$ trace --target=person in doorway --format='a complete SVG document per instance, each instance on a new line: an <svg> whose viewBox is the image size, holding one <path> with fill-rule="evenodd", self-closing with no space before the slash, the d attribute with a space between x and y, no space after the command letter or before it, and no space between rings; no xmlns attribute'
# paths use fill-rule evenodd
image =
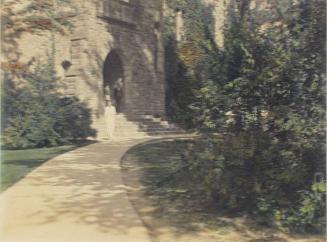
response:
<svg viewBox="0 0 327 242"><path fill-rule="evenodd" d="M122 78L118 78L118 79L115 83L113 87L114 91L114 99L116 103L116 110L117 112L121 112L122 110L122 105L123 93L124 83Z"/></svg>
<svg viewBox="0 0 327 242"><path fill-rule="evenodd" d="M105 103L105 121L106 123L108 136L110 140L112 140L114 139L115 121L116 109L113 104L112 101L110 94L110 90L109 86L106 86L104 89Z"/></svg>

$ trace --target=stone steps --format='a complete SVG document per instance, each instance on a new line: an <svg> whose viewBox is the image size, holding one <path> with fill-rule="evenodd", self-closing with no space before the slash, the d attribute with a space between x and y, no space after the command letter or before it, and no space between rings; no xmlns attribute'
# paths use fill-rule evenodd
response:
<svg viewBox="0 0 327 242"><path fill-rule="evenodd" d="M148 132L157 131L165 131L169 130L174 131L180 131L182 130L174 125L170 124L166 121L165 122L161 121L162 122L158 122L151 120L143 121L137 120L139 121L133 121L138 124L138 127L140 131ZM122 127L127 127L128 129L128 126L124 126Z"/></svg>
<svg viewBox="0 0 327 242"><path fill-rule="evenodd" d="M175 134L183 134L186 132L174 124L172 124L162 118L157 118L151 115L142 113L142 114L125 115L123 114L116 114L115 119L115 127L114 136L118 139L143 138L141 137ZM95 127L98 131L98 139L109 139L108 135L107 126L104 118L98 121Z"/></svg>

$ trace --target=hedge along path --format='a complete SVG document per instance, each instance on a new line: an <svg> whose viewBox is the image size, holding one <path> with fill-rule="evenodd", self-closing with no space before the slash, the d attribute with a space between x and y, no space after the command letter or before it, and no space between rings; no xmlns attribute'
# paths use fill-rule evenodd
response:
<svg viewBox="0 0 327 242"><path fill-rule="evenodd" d="M129 200L122 180L120 162L122 157L128 149L135 145L150 139L96 143L67 153L50 160L29 174L23 179L0 195L1 230L0 241L9 242L56 242L60 241L67 242L147 242L151 241L147 231Z"/></svg>

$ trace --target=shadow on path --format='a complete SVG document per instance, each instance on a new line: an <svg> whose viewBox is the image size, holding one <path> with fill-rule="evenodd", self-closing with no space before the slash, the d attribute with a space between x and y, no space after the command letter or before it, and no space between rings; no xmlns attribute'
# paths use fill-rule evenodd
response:
<svg viewBox="0 0 327 242"><path fill-rule="evenodd" d="M229 214L223 213L214 208L214 204L205 199L206 195L201 187L197 187L195 183L190 180L189 173L180 169L185 165L182 158L184 152L192 141L189 137L185 139L173 138L168 139L154 140L137 145L130 149L124 156L121 163L122 167L123 180L128 189L128 194L130 199L151 235L153 241L158 242L188 242L192 241L197 242L283 242L321 242L325 241L319 236L291 235L286 234L274 228L270 228L261 226L250 217L240 215L232 216Z"/></svg>
<svg viewBox="0 0 327 242"><path fill-rule="evenodd" d="M3 214L2 235L2 241L11 242L39 242L60 241L69 242L80 241L91 242L150 241L146 230L130 203L126 194L126 188L121 180L120 161L122 156L130 147L142 141L127 141L112 143L99 143L78 149L52 159L36 169L15 185L0 195L0 203Z"/></svg>

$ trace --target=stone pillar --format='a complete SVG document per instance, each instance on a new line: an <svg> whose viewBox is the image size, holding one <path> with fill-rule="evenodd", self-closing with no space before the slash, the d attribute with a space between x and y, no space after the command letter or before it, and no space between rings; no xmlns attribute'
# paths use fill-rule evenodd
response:
<svg viewBox="0 0 327 242"><path fill-rule="evenodd" d="M176 10L176 39L178 42L183 40L185 37L184 21L183 16L183 11L179 10Z"/></svg>

